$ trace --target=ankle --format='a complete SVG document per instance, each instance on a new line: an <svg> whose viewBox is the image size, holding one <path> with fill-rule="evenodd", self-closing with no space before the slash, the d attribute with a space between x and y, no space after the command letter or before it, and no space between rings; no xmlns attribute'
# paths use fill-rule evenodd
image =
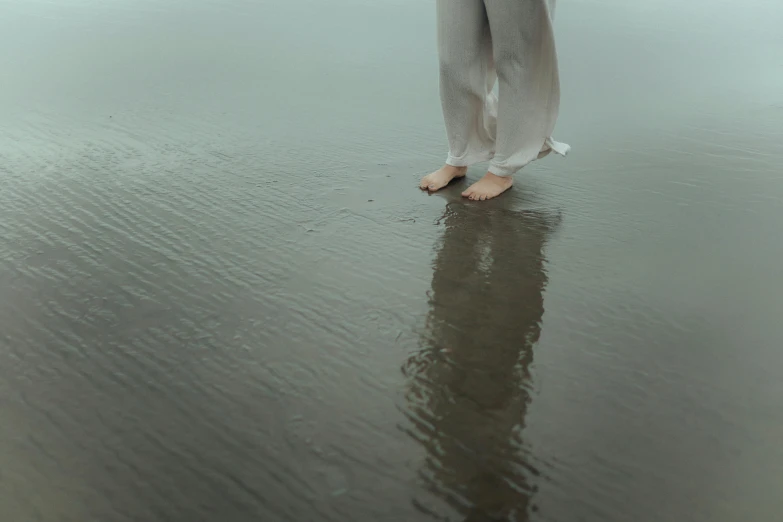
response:
<svg viewBox="0 0 783 522"><path fill-rule="evenodd" d="M514 181L513 180L512 176L499 176L491 172L487 172L485 175L485 178L493 181L505 183L511 183Z"/></svg>

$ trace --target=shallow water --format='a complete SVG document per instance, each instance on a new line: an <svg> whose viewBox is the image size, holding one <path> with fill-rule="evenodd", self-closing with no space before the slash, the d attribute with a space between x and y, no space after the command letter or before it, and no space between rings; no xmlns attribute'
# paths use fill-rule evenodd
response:
<svg viewBox="0 0 783 522"><path fill-rule="evenodd" d="M559 3L557 24L564 103L556 136L575 147L569 159L547 158L520 174L510 195L481 205L461 201L459 184L432 198L416 191L417 180L446 157L438 101L432 6L425 2L201 0L0 0L0 413L0 519L19 522L399 520L696 521L776 520L783 507L783 381L778 377L783 360L783 170L783 4L775 0L705 2L590 0Z"/></svg>

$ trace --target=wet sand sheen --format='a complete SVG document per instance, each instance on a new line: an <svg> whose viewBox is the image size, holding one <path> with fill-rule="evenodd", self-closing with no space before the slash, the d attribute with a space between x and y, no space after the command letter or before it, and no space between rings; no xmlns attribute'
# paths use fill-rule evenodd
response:
<svg viewBox="0 0 783 522"><path fill-rule="evenodd" d="M781 507L783 413L779 407L783 295L781 268L783 89L778 3L755 0L753 10L722 3L704 24L699 16L708 4L661 1L656 9L608 0L563 5L557 12L564 101L558 133L575 147L568 160L547 159L522 174L509 196L480 206L460 199L467 180L432 198L418 192L418 179L444 159L431 8L410 0L381 5L345 0L335 4L197 0L189 2L4 1L0 29L6 53L0 101L0 521L326 520L732 521L774 520ZM740 43L725 40L727 28L754 27Z"/></svg>

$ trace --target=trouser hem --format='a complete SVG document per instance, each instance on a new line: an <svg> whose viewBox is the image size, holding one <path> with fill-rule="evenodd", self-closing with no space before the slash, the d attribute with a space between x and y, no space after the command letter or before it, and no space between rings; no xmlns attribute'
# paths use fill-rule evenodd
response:
<svg viewBox="0 0 783 522"><path fill-rule="evenodd" d="M467 167L484 162L489 161L494 157L494 153L478 153L474 154L468 154L458 158L449 154L446 161L446 164L457 167Z"/></svg>

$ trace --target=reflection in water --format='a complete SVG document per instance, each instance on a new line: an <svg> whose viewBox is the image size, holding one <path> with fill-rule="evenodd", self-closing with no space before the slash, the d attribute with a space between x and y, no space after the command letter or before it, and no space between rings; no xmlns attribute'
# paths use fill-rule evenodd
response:
<svg viewBox="0 0 783 522"><path fill-rule="evenodd" d="M470 521L497 520L526 520L530 510L532 489L528 477L537 473L526 457L521 434L530 397L529 367L533 358L532 350L540 335L543 312L543 291L547 281L543 247L557 220L550 215L536 212L514 212L497 209L489 210L462 204L453 204L447 209L443 242L434 264L430 310L422 350L410 358L405 369L409 382L406 413L414 426L412 434L428 451L420 475L430 491L447 501Z"/></svg>

